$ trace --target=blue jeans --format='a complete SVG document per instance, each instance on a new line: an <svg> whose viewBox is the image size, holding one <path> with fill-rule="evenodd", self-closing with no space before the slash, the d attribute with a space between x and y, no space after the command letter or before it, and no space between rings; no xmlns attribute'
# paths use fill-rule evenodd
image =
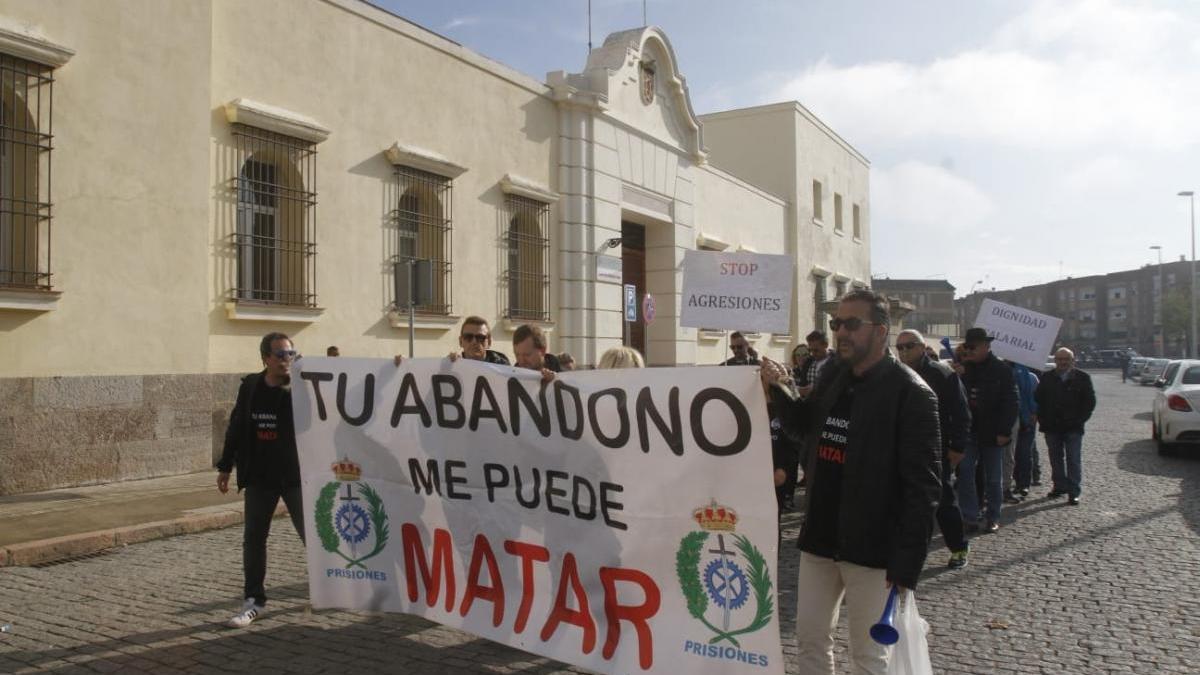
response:
<svg viewBox="0 0 1200 675"><path fill-rule="evenodd" d="M971 439L966 445L964 457L958 467L959 477L958 484L960 507L964 521L970 523L979 521L980 508L974 479L977 465L982 464L984 475L984 488L986 492L986 519L991 522L998 521L1003 501L1003 469L1004 447L995 445L981 445Z"/></svg>
<svg viewBox="0 0 1200 675"><path fill-rule="evenodd" d="M1070 433L1045 433L1051 467L1053 490L1065 493L1072 497L1080 497L1082 484L1082 467L1081 460L1082 432Z"/></svg>
<svg viewBox="0 0 1200 675"><path fill-rule="evenodd" d="M1036 449L1036 427L1022 425L1019 430L1015 441L1015 487L1019 490L1027 490L1031 484L1037 460Z"/></svg>

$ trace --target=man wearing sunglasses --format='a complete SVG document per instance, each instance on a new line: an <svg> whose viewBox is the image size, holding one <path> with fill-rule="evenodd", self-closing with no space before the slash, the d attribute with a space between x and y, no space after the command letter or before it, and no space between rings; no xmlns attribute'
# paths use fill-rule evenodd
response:
<svg viewBox="0 0 1200 675"><path fill-rule="evenodd" d="M834 673L833 636L841 603L845 597L849 615L851 661L855 672L884 674L888 666L888 649L868 638L870 626L878 620L893 584L910 590L916 587L926 556L941 485L939 461L941 447L936 395L920 377L887 353L889 300L869 290L855 290L843 297L830 326L840 358L824 368L812 395L804 401L791 400L787 388L779 386L788 373L782 365L765 358L761 376L771 385L771 398L793 436L799 435L807 446L806 518L799 537L800 556L796 604L801 607L796 624L799 672Z"/></svg>
<svg viewBox="0 0 1200 675"><path fill-rule="evenodd" d="M244 491L244 523L243 542L244 602L242 610L227 622L230 627L245 628L265 611L266 544L275 510L280 499L285 503L294 526L302 541L304 537L299 465L291 404L290 369L297 354L290 339L283 333L271 332L260 340L260 354L265 369L243 378L226 432L222 456L218 463L217 487L222 494L228 492L230 473L236 465L238 491Z"/></svg>
<svg viewBox="0 0 1200 675"><path fill-rule="evenodd" d="M929 356L923 336L919 331L909 329L901 331L897 336L895 347L901 361L919 374L937 395L941 440L944 453L941 470L942 487L940 501L936 512L937 520L947 547L951 553L948 565L949 569L961 569L968 564L968 544L965 537L962 515L958 505L954 485L954 469L963 457L970 424L970 415L964 390L958 375L947 365Z"/></svg>
<svg viewBox="0 0 1200 675"><path fill-rule="evenodd" d="M719 365L726 366L751 365L759 365L758 355L750 345L748 341L741 332L736 331L730 335L729 346L733 356Z"/></svg>
<svg viewBox="0 0 1200 675"><path fill-rule="evenodd" d="M961 509L968 533L980 531L980 503L975 480L977 466L982 464L986 497L985 523L981 526L984 533L993 533L999 530L998 522L1004 499L1004 486L1010 478L1004 475L1005 453L1018 419L1018 391L1012 369L991 352L990 344L993 339L984 328L970 328L964 337L963 349L965 372L963 383L967 391L972 423L964 457L960 465L958 486Z"/></svg>
<svg viewBox="0 0 1200 675"><path fill-rule="evenodd" d="M467 316L464 321L460 330L459 343L461 354L453 352L450 355L452 359L460 357L467 359L479 360L495 364L510 365L510 361L504 354L490 349L492 338L489 325L486 319L478 316Z"/></svg>

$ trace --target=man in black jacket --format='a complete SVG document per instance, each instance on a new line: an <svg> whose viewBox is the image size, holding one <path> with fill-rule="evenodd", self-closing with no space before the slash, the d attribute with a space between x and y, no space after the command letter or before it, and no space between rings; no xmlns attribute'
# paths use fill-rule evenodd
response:
<svg viewBox="0 0 1200 675"><path fill-rule="evenodd" d="M227 622L230 627L245 628L265 611L266 545L272 519L279 500L283 499L298 535L304 540L299 464L291 404L290 369L296 353L288 336L282 333L267 333L260 342L260 354L265 370L244 377L227 428L222 456L217 465L218 471L217 486L221 493L228 492L230 473L237 466L237 489L244 492L243 568L244 578L244 609Z"/></svg>
<svg viewBox="0 0 1200 675"><path fill-rule="evenodd" d="M473 315L465 318L460 329L459 344L462 352L451 352L450 356L452 360L461 357L467 359L480 360L490 363L502 365L510 365L509 359L502 353L490 349L492 338L489 325L486 319Z"/></svg>
<svg viewBox="0 0 1200 675"><path fill-rule="evenodd" d="M941 440L944 453L942 460L942 491L936 515L945 543L951 554L948 565L952 570L966 567L969 547L965 536L962 515L958 505L954 484L954 470L963 457L971 420L964 391L957 374L948 366L927 356L925 340L919 331L909 329L898 334L895 346L901 361L918 373L937 395Z"/></svg>
<svg viewBox="0 0 1200 675"><path fill-rule="evenodd" d="M1096 400L1092 382L1088 374L1074 367L1074 354L1068 348L1060 348L1054 354L1055 368L1042 374L1035 395L1037 406L1037 420L1046 440L1049 452L1054 487L1047 497L1054 498L1066 494L1070 505L1079 505L1082 481L1081 448L1084 426L1094 411Z"/></svg>
<svg viewBox="0 0 1200 675"><path fill-rule="evenodd" d="M977 465L982 463L986 496L986 521L982 531L989 533L996 532L1003 502L1003 492L1006 479L1003 475L1005 446L1012 442L1012 434L1018 418L1018 396L1016 382L1011 368L990 351L990 342L994 339L982 328L971 328L966 333L963 346L964 350L965 374L963 382L967 392L971 418L971 429L964 458L959 467L958 486L961 510L969 531L979 531L980 505L976 489L975 477Z"/></svg>
<svg viewBox="0 0 1200 675"><path fill-rule="evenodd" d="M806 518L798 541L801 552L796 603L801 609L796 623L799 670L806 673L833 673L833 634L843 596L848 605L851 659L856 672L883 673L887 670L887 649L868 638L869 627L877 621L893 584L909 589L915 588L927 554L940 488L940 436L936 395L919 377L886 352L889 314L888 299L868 290L856 290L843 297L830 325L836 339L839 361L824 368L813 394L805 401L790 401L785 387L773 387L771 393L793 435L800 433L808 444ZM765 358L762 376L773 385L782 383L788 374L782 365Z"/></svg>

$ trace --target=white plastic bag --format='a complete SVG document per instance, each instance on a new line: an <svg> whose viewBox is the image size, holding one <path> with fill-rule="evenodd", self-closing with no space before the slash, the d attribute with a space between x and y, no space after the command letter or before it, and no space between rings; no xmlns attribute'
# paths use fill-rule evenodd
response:
<svg viewBox="0 0 1200 675"><path fill-rule="evenodd" d="M899 633L899 641L891 647L887 671L888 675L932 675L933 672L929 656L927 639L928 625L918 612L915 596L911 590L904 590L898 598L899 604L893 624Z"/></svg>

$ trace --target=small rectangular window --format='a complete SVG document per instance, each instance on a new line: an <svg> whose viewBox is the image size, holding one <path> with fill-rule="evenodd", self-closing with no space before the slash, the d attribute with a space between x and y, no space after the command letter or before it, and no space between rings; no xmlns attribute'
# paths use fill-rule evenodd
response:
<svg viewBox="0 0 1200 675"><path fill-rule="evenodd" d="M834 212L835 222L834 227L835 231L839 232L843 231L843 219L842 196L836 192L834 195Z"/></svg>
<svg viewBox="0 0 1200 675"><path fill-rule="evenodd" d="M52 207L50 193L52 134L51 122L53 77L51 67L0 53L0 287L51 290L51 219Z"/></svg>
<svg viewBox="0 0 1200 675"><path fill-rule="evenodd" d="M852 209L852 217L853 237L856 239L861 239L862 235L860 213L860 206L857 204L853 204Z"/></svg>
<svg viewBox="0 0 1200 675"><path fill-rule="evenodd" d="M428 304L416 305L416 311L429 314L449 315L451 311L452 272L451 267L452 209L452 183L449 178L406 166L397 166L395 171L397 204L392 214L394 236L391 243L390 258L392 263L425 260L431 263L433 280L432 299ZM407 300L392 298L396 307L406 306Z"/></svg>
<svg viewBox="0 0 1200 675"><path fill-rule="evenodd" d="M812 197L813 219L816 221L823 221L822 185L820 181L812 180Z"/></svg>
<svg viewBox="0 0 1200 675"><path fill-rule="evenodd" d="M516 320L548 321L550 317L549 308L549 241L548 236L550 207L546 203L515 195L506 195L502 226L502 240L505 251L503 277L507 286L507 307L504 316Z"/></svg>
<svg viewBox="0 0 1200 675"><path fill-rule="evenodd" d="M236 123L233 127L235 174L232 179L236 198L236 230L233 236L237 263L231 297L237 301L308 307L316 307L315 275L315 211L316 199L315 176L316 148L312 142Z"/></svg>

